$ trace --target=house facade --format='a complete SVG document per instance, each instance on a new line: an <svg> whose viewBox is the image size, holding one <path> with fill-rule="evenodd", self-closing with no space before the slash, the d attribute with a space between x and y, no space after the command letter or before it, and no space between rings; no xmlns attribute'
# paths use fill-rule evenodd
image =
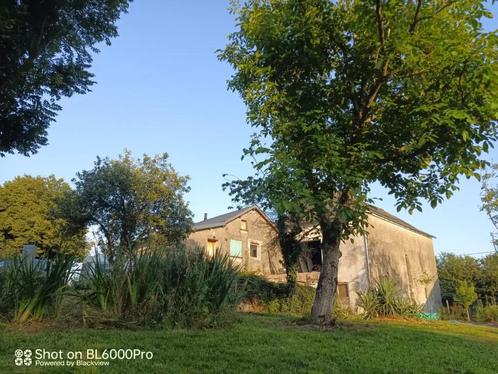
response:
<svg viewBox="0 0 498 374"><path fill-rule="evenodd" d="M204 220L194 224L193 231L187 240L189 244L202 247L208 255L212 255L218 250L225 254L229 254L233 261L245 271L252 272L262 275L274 275L283 273L281 249L278 244L277 230L269 218L256 206L247 208L208 219L206 215Z"/></svg>
<svg viewBox="0 0 498 374"><path fill-rule="evenodd" d="M381 277L391 277L395 279L405 294L418 303L423 305L426 312L437 312L441 306L441 299L432 236L381 209L372 206L368 218L369 224L368 235L357 237L341 244L342 257L340 258L338 276L338 291L339 301L353 309L356 308L357 292L365 290ZM278 242L276 228L269 218L256 205L241 210L204 220L195 224L188 242L201 246L210 255L217 249L230 255L234 261L246 271L260 274L274 281L285 281L285 275L281 252ZM304 249L299 262L298 282L314 285L318 282L322 257L320 247L321 236L318 229L307 232L303 239Z"/></svg>

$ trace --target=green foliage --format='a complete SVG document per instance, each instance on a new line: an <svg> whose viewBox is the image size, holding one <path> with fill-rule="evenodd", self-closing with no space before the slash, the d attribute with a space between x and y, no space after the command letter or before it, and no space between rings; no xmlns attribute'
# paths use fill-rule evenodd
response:
<svg viewBox="0 0 498 374"><path fill-rule="evenodd" d="M229 87L240 93L248 107L248 122L259 130L245 154L257 157L256 169L264 180L268 175L276 186L290 190L293 200L284 192L279 201L290 206L308 207L312 219L327 211L347 224L341 231L346 237L361 224L365 210L360 204L365 201L369 183L378 181L396 196L398 208L421 209L420 197L435 205L454 192L459 175L474 176L483 163L480 156L496 138L496 122L498 107L498 39L495 34L483 32L479 18L490 16L483 1L453 2L445 6L437 2L422 3L419 9L411 2L379 2L311 0L269 1L245 1L237 11L239 30L230 35L230 43L220 54L221 59L229 62L236 69Z"/></svg>
<svg viewBox="0 0 498 374"><path fill-rule="evenodd" d="M379 299L377 293L374 289L370 289L366 292L362 292L358 293L358 306L363 309L363 315L365 319L371 319L376 317L380 314L378 312L380 308L380 304Z"/></svg>
<svg viewBox="0 0 498 374"><path fill-rule="evenodd" d="M442 298L451 302L455 300L456 289L461 282L466 282L475 284L480 277L481 271L478 260L469 256L460 256L449 253L442 253L437 259L438 276L441 288Z"/></svg>
<svg viewBox="0 0 498 374"><path fill-rule="evenodd" d="M490 300L496 304L498 301L498 253L489 255L480 260L481 270L480 278L476 285L480 298L486 301Z"/></svg>
<svg viewBox="0 0 498 374"><path fill-rule="evenodd" d="M467 310L471 305L477 301L478 297L477 293L475 291L475 287L467 282L463 281L457 286L455 297L455 301L462 305Z"/></svg>
<svg viewBox="0 0 498 374"><path fill-rule="evenodd" d="M291 290L287 284L271 282L261 276L251 273L243 273L238 277L239 287L243 293L243 299L248 300L257 299L265 303L277 298L284 298L289 296Z"/></svg>
<svg viewBox="0 0 498 374"><path fill-rule="evenodd" d="M77 189L60 200L57 216L69 222L68 230L79 230L90 227L97 228L95 232L100 249L113 261L114 257L122 253L130 254L140 249L176 245L185 239L192 223L192 214L183 196L189 191L187 184L188 178L179 175L169 163L167 153L152 157L144 155L142 159L134 160L128 151L116 160L98 158L92 170L79 172L74 182Z"/></svg>
<svg viewBox="0 0 498 374"><path fill-rule="evenodd" d="M229 44L219 54L220 59L229 62L235 71L229 82L229 88L239 93L246 104L248 122L257 131L244 155L252 158L256 176L246 180L240 191L235 185L234 193L243 196L249 190L273 191L270 200L280 214L298 212L303 221L321 224L324 269L336 269L339 239L346 239L366 231L370 185L377 182L395 196L397 209L421 210L424 199L434 207L457 190L460 177L479 177L478 171L486 164L482 156L497 138L498 98L498 38L495 32L484 32L480 18L491 16L483 0L441 2L293 0L248 0L233 8L237 18L237 30L229 36ZM331 299L332 287L318 284L320 298L316 305L326 310ZM335 279L337 274L327 274L322 279Z"/></svg>
<svg viewBox="0 0 498 374"><path fill-rule="evenodd" d="M448 253L442 253L437 259L438 274L443 300L447 300L451 303L455 302L457 288L461 282L465 282L474 285L479 298L485 303L498 301L498 254L492 254L480 259L476 259L469 256L460 256Z"/></svg>
<svg viewBox="0 0 498 374"><path fill-rule="evenodd" d="M395 316L410 317L414 317L422 311L422 307L403 295L395 281L390 278L382 277L376 282L375 286L371 287L365 292L358 292L358 306L363 309L363 316L365 319L369 319L377 317L391 317Z"/></svg>
<svg viewBox="0 0 498 374"><path fill-rule="evenodd" d="M444 306L441 310L441 319L444 320L467 320L468 315L467 314L467 310L460 305L456 303L455 303L448 306Z"/></svg>
<svg viewBox="0 0 498 374"><path fill-rule="evenodd" d="M89 70L93 59L91 55L99 51L95 45L103 43L110 44L110 39L118 35L115 24L121 13L127 10L129 1L125 0L36 1L26 0L19 1L10 0L1 2L0 10L0 156L17 151L25 156L36 152L40 146L47 144L47 129L61 108L57 102L64 96L68 97L75 93L84 94L90 90L90 86L94 84L93 75Z"/></svg>
<svg viewBox="0 0 498 374"><path fill-rule="evenodd" d="M237 296L234 291L238 270L232 266L228 256L220 254L207 258L199 248L189 250L180 247L163 251L150 252L134 256L119 256L111 265L99 262L90 267L89 271L83 274L78 286L79 294L89 308L85 313L86 322L94 324L106 323L128 325L165 325L177 327L208 327L225 323L229 315L233 312Z"/></svg>
<svg viewBox="0 0 498 374"><path fill-rule="evenodd" d="M314 299L316 289L312 287L300 285L296 285L294 289L290 295L283 298L275 298L265 303L265 310L271 313L280 313L308 317L310 314Z"/></svg>
<svg viewBox="0 0 498 374"><path fill-rule="evenodd" d="M477 307L476 314L476 318L478 321L487 322L498 322L498 305L496 304L491 304L483 306L482 304Z"/></svg>
<svg viewBox="0 0 498 374"><path fill-rule="evenodd" d="M45 261L34 262L30 259L17 257L7 266L0 269L0 317L9 321L17 323L22 323L32 320L38 321L48 317L55 316L64 292L67 288L75 261L75 257L64 255L57 255L53 258Z"/></svg>
<svg viewBox="0 0 498 374"><path fill-rule="evenodd" d="M284 314L302 317L309 317L313 303L316 289L309 286L298 284L291 285L287 283L277 283L268 281L264 277L253 274L241 274L239 278L239 288L242 294L241 297L243 301L256 306L256 311L260 311L275 314ZM342 320L350 318L352 314L350 310L336 303L333 307L335 316Z"/></svg>
<svg viewBox="0 0 498 374"><path fill-rule="evenodd" d="M55 207L58 199L70 191L70 186L61 179L57 179L53 176L46 178L39 177L23 176L7 182L0 188L0 258L10 257L19 254L24 245L35 244L41 253L67 253L81 256L85 254L87 247L84 236L86 231L80 228L69 234L65 231L66 222L64 219L51 217L51 212Z"/></svg>

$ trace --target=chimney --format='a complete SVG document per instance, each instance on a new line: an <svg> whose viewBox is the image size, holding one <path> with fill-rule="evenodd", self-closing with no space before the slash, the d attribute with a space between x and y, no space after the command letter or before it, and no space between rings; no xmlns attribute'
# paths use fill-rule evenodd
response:
<svg viewBox="0 0 498 374"><path fill-rule="evenodd" d="M205 222L208 218L208 214L206 213L204 213L204 220Z"/></svg>

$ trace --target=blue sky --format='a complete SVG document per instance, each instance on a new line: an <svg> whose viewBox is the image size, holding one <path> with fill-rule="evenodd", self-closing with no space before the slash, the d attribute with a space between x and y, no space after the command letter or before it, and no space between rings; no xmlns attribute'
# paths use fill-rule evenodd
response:
<svg viewBox="0 0 498 374"><path fill-rule="evenodd" d="M96 54L92 69L97 83L89 94L62 100L63 109L49 131L49 145L30 158L12 154L0 159L0 183L22 174L46 176L52 174L70 181L77 171L91 168L97 155L115 157L127 148L136 156L168 152L174 166L181 174L190 176L191 191L187 197L196 219L200 220L205 211L211 216L225 212L231 203L227 194L221 188L224 172L243 178L251 172L249 166L240 160L242 148L246 146L252 131L245 122L245 108L237 94L227 91L226 82L232 72L228 65L217 60L215 51L226 44L228 34L234 30L234 19L227 11L228 0L199 1L178 1L151 0L132 2L128 13L119 21L119 36L110 47L103 46L100 54ZM459 193L435 209L425 206L423 213L399 212L399 216L419 228L436 236L435 245L436 252L448 251L462 254L493 250L488 237L492 227L480 207L480 182L463 180ZM384 199L376 204L395 214L394 201L381 188L374 186L373 195ZM498 26L495 19L485 22L488 29ZM498 150L493 150L488 157L498 161ZM493 5L494 14L498 14L498 4Z"/></svg>

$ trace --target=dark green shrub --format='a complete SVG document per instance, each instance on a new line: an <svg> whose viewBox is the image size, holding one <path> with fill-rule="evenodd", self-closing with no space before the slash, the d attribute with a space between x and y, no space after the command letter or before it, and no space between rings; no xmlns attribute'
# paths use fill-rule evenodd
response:
<svg viewBox="0 0 498 374"><path fill-rule="evenodd" d="M240 309L245 310L270 313L279 314L288 314L303 317L309 317L315 297L316 289L310 286L298 284L292 287L285 283L277 283L268 281L263 276L247 273L241 275L239 279L239 286L243 296L242 303L245 307ZM335 317L339 319L346 319L351 317L352 313L350 309L340 305L336 302L333 306Z"/></svg>
<svg viewBox="0 0 498 374"><path fill-rule="evenodd" d="M239 277L238 285L241 290L243 299L247 301L256 299L264 303L268 302L276 298L282 298L290 296L290 289L286 283L281 283L271 282L261 276L250 273L242 273Z"/></svg>
<svg viewBox="0 0 498 374"><path fill-rule="evenodd" d="M467 310L460 305L455 303L454 304L450 304L449 309L446 306L441 309L441 319L446 320L466 320L467 318Z"/></svg>
<svg viewBox="0 0 498 374"><path fill-rule="evenodd" d="M378 317L400 316L407 317L413 317L422 312L422 307L412 301L408 297L403 296L399 288L394 280L386 277L382 277L376 282L375 286L371 287L365 292L358 292L358 306L363 309L363 317L367 319Z"/></svg>
<svg viewBox="0 0 498 374"><path fill-rule="evenodd" d="M265 303L265 309L270 313L281 313L302 316L306 316L310 315L316 291L316 289L312 287L297 284L291 294L285 297L280 298L276 297Z"/></svg>
<svg viewBox="0 0 498 374"><path fill-rule="evenodd" d="M498 322L498 305L494 304L491 304L483 306L482 303L477 306L476 311L476 320L482 322Z"/></svg>
<svg viewBox="0 0 498 374"><path fill-rule="evenodd" d="M31 320L41 320L47 317L56 315L64 292L67 289L75 261L74 257L62 255L58 255L53 258L45 261L38 261L19 257L12 260L8 265L0 270L0 316L11 322L21 323Z"/></svg>

